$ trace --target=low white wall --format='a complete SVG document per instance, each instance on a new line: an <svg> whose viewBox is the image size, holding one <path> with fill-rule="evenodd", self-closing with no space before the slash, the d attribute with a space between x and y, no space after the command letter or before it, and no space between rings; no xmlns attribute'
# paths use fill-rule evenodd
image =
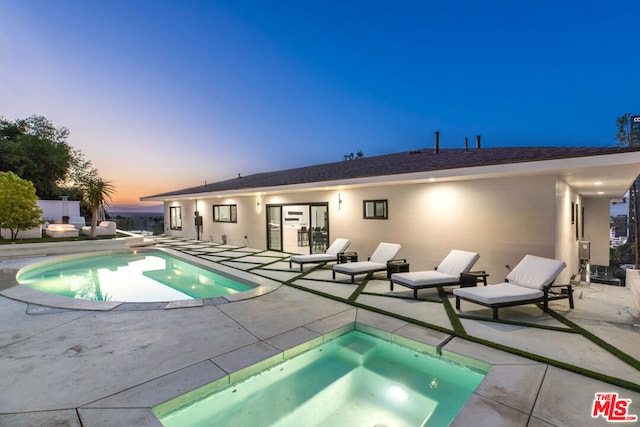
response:
<svg viewBox="0 0 640 427"><path fill-rule="evenodd" d="M23 239L42 238L42 227L40 224L39 226L26 230L20 230L17 235L17 239ZM0 229L0 237L4 239L11 239L11 230L7 229Z"/></svg>
<svg viewBox="0 0 640 427"><path fill-rule="evenodd" d="M628 269L626 271L626 287L629 288L633 296L634 302L636 307L640 309L640 270Z"/></svg>
<svg viewBox="0 0 640 427"><path fill-rule="evenodd" d="M80 253L107 250L120 250L132 247L143 246L147 244L143 236L137 235L132 235L129 237L125 237L110 239L56 242L0 245L0 259L40 256Z"/></svg>

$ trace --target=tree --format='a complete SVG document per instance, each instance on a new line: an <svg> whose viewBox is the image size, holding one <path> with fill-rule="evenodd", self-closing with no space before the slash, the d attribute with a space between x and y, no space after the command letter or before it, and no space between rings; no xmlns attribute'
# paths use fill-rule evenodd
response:
<svg viewBox="0 0 640 427"><path fill-rule="evenodd" d="M631 146L630 135L630 119L631 115L628 113L626 113L621 116L617 118L617 127L616 140L619 141L620 145L625 146Z"/></svg>
<svg viewBox="0 0 640 427"><path fill-rule="evenodd" d="M37 205L38 198L32 183L21 178L12 172L0 172L0 228L9 229L11 232L11 240L17 239L19 230L27 230L42 224L41 216L43 212Z"/></svg>
<svg viewBox="0 0 640 427"><path fill-rule="evenodd" d="M64 127L56 128L51 121L42 116L34 116L24 119L18 119L12 122L4 119L0 119L0 171L11 171L20 177L32 182L39 197L44 198L56 198L61 195L57 184L64 179L72 158L71 147L66 143L70 132Z"/></svg>
<svg viewBox="0 0 640 427"><path fill-rule="evenodd" d="M632 226L633 234L629 236L635 251L635 268L638 269L640 265L640 227L638 215L639 213L639 205L640 177L637 176L629 190L629 221L631 228ZM623 145L632 147L630 128L630 121L631 115L626 113L617 118L617 130L616 139Z"/></svg>
<svg viewBox="0 0 640 427"><path fill-rule="evenodd" d="M362 150L358 150L358 151L354 156L354 153L352 152L344 155L343 158L346 162L346 160L350 160L359 159L364 157L364 154Z"/></svg>
<svg viewBox="0 0 640 427"><path fill-rule="evenodd" d="M98 170L94 168L91 161L84 158L84 154L79 150L72 149L72 153L68 169L64 180L59 182L59 189L72 200L83 200L83 183L87 182L98 177Z"/></svg>
<svg viewBox="0 0 640 427"><path fill-rule="evenodd" d="M109 181L105 181L101 178L95 176L82 182L83 192L83 197L84 201L90 209L92 214L90 238L95 239L96 237L96 228L100 209L102 209L111 201L111 197L115 190L115 188Z"/></svg>

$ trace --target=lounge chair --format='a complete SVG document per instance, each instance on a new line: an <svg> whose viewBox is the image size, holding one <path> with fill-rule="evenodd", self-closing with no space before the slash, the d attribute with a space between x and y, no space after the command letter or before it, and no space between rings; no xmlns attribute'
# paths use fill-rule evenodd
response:
<svg viewBox="0 0 640 427"><path fill-rule="evenodd" d="M387 270L387 264L394 259L402 246L398 244L388 243L381 242L371 256L368 261L364 261L338 264L333 266L333 278L335 281L336 273L337 272L351 276L351 282L354 283L354 275L363 274L380 271Z"/></svg>
<svg viewBox="0 0 640 427"><path fill-rule="evenodd" d="M467 273L479 258L479 253L463 251L454 249L442 260L435 270L397 273L392 274L390 280L390 290L393 291L394 283L406 287L413 289L413 298L416 299L418 289L429 288L448 285L456 285L460 284L462 273Z"/></svg>
<svg viewBox="0 0 640 427"><path fill-rule="evenodd" d="M96 227L96 236L105 236L116 235L116 223L111 221L101 221ZM91 235L91 226L82 226L82 233L86 235Z"/></svg>
<svg viewBox="0 0 640 427"><path fill-rule="evenodd" d="M325 253L316 254L296 255L290 257L289 262L289 268L292 269L292 263L300 264L300 271L303 271L303 265L309 263L324 263L338 260L338 255L346 250L350 243L350 239L339 238L334 240L334 241Z"/></svg>
<svg viewBox="0 0 640 427"><path fill-rule="evenodd" d="M74 227L81 230L83 226L86 226L86 222L84 217L82 216L70 216L68 222L69 224L74 225Z"/></svg>
<svg viewBox="0 0 640 427"><path fill-rule="evenodd" d="M456 297L456 309L460 310L460 298L493 309L493 319L498 319L498 308L542 302L544 311L548 312L548 301L567 298L571 309L574 308L572 285L553 285L554 281L562 270L566 267L566 262L530 255L526 255L507 276L507 282L495 285L477 288L466 288L454 289L453 293Z"/></svg>

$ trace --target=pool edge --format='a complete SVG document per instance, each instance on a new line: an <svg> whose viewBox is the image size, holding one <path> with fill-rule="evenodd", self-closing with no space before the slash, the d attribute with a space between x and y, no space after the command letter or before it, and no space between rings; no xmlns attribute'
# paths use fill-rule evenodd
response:
<svg viewBox="0 0 640 427"><path fill-rule="evenodd" d="M60 309L93 311L128 310L172 310L230 303L255 298L272 292L282 286L280 282L253 274L228 267L168 248L157 247L149 248L145 247L120 250L110 250L94 251L87 253L76 253L44 258L8 272L10 284L7 288L0 290L0 295L13 300L31 304ZM247 291L218 297L166 301L148 302L102 301L85 300L61 296L36 290L20 284L17 280L18 273L24 269L34 268L63 260L70 260L83 257L88 255L92 256L122 252L143 252L146 251L160 251L233 279L255 287Z"/></svg>
<svg viewBox="0 0 640 427"><path fill-rule="evenodd" d="M211 382L181 394L151 407L151 411L159 420L166 415L207 397L211 394L216 392L235 383L239 382L308 351L312 350L325 343L351 332L355 331L381 339L390 343L407 348L411 350L480 372L484 375L481 385L491 374L492 364L463 354L448 352L446 354L438 353L436 346L377 328L368 324L355 321L323 334L318 337L272 355L245 367L227 373L222 377ZM461 410L465 407L475 393L475 389Z"/></svg>

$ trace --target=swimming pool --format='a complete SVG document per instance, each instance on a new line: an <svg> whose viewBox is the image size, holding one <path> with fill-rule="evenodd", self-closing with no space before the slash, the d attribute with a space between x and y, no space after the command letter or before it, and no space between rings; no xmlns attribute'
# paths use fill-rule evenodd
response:
<svg viewBox="0 0 640 427"><path fill-rule="evenodd" d="M41 262L24 267L18 272L16 279L19 284L44 292L73 298L97 301L149 302L159 302L201 298L211 298L253 290L253 286L236 281L160 250L135 250L131 251L115 252L66 257L57 260Z"/></svg>
<svg viewBox="0 0 640 427"><path fill-rule="evenodd" d="M240 381L223 387L216 384L204 387L160 405L153 410L165 427L232 426L309 426L332 425L367 426L447 426L462 407L485 376L486 372L439 357L432 356L411 348L399 345L359 331L354 330Z"/></svg>

